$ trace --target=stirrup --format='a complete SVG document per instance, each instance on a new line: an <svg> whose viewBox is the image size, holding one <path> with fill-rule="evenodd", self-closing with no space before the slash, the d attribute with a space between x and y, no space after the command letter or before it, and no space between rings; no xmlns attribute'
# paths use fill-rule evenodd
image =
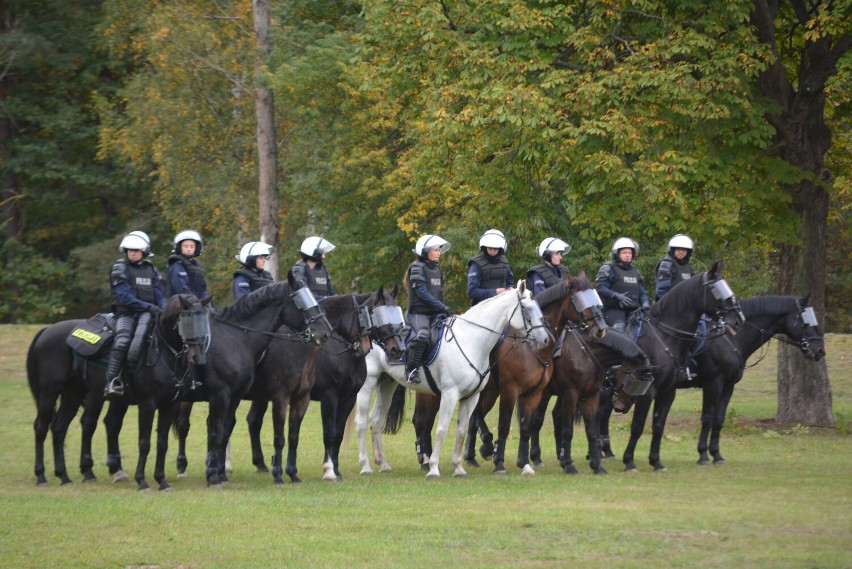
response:
<svg viewBox="0 0 852 569"><path fill-rule="evenodd" d="M417 367L407 373L406 379L408 383L415 385L420 384L420 380Z"/></svg>
<svg viewBox="0 0 852 569"><path fill-rule="evenodd" d="M104 391L104 395L106 398L117 397L122 397L124 394L124 385L122 381L119 377L115 377L106 384Z"/></svg>

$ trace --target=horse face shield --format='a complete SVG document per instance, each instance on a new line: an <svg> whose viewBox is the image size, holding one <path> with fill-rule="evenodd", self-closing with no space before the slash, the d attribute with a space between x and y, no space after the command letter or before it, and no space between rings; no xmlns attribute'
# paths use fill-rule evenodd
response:
<svg viewBox="0 0 852 569"><path fill-rule="evenodd" d="M547 325L540 307L536 301L526 296L521 296L521 311L527 336L536 349L541 348L553 341L553 337Z"/></svg>
<svg viewBox="0 0 852 569"><path fill-rule="evenodd" d="M316 299L308 288L304 287L293 292L291 296L297 308L302 312L314 343L318 345L325 342L330 335L332 328L326 317L325 313L319 305ZM317 322L322 322L324 327L324 331L318 332L319 327Z"/></svg>
<svg viewBox="0 0 852 569"><path fill-rule="evenodd" d="M572 304L577 313L581 316L585 324L591 327L592 336L598 338L603 337L608 326L603 316L603 304L596 290L594 289L587 289L575 292L572 296Z"/></svg>
<svg viewBox="0 0 852 569"><path fill-rule="evenodd" d="M190 310L182 311L178 321L178 332L185 345L196 347L204 346L204 349L200 349L196 350L196 354L195 363L199 365L206 365L206 347L209 346L210 338L210 329L208 317L205 309L201 304L196 302Z"/></svg>
<svg viewBox="0 0 852 569"><path fill-rule="evenodd" d="M717 313L721 315L720 322L727 330L731 335L735 335L738 329L742 326L746 319L736 298L732 290L724 279L719 279L710 285L712 295L722 307Z"/></svg>
<svg viewBox="0 0 852 569"><path fill-rule="evenodd" d="M798 315L805 332L798 344L802 352L806 357L815 361L819 361L825 354L824 341L818 327L818 322L813 307L803 307Z"/></svg>
<svg viewBox="0 0 852 569"><path fill-rule="evenodd" d="M405 323L403 313L401 307L384 305L374 307L372 311L373 329L378 336L377 340L393 360L400 357L406 348L405 339Z"/></svg>

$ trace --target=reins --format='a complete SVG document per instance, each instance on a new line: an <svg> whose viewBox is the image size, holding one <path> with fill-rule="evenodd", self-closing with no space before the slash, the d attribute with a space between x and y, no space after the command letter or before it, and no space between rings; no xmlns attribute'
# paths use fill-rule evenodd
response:
<svg viewBox="0 0 852 569"><path fill-rule="evenodd" d="M210 318L220 323L237 329L245 333L251 333L268 336L273 339L277 339L287 341L296 341L305 343L310 342L311 332L309 328L293 334L288 334L276 332L272 332L254 329L247 326L228 321L215 316L210 316Z"/></svg>

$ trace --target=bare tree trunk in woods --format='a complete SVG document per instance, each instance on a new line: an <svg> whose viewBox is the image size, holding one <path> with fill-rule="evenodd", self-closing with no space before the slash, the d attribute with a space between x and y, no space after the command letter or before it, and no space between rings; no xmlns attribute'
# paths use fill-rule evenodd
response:
<svg viewBox="0 0 852 569"><path fill-rule="evenodd" d="M831 133L825 122L825 88L827 80L837 73L836 63L852 44L852 37L848 33L839 37L826 36L804 42L804 47L799 53L798 76L794 86L785 74L780 56L775 23L779 3L775 0L754 0L751 22L759 39L771 48L775 56L774 62L759 78L760 92L780 105L778 114L767 116L767 120L776 130L774 151L787 162L809 175L805 180L788 185L793 207L799 216L798 245L781 245L779 294L798 295L810 294L810 302L822 323L825 315L826 256L829 197L827 192L833 175L824 167L824 158L831 144ZM831 389L825 360L814 362L804 359L798 349L779 343L778 358L778 410L776 420L780 423L799 423L809 425L834 426ZM812 14L809 10L815 7L800 0L788 0L797 18L793 32L803 33ZM786 36L791 30L778 30Z"/></svg>
<svg viewBox="0 0 852 569"><path fill-rule="evenodd" d="M23 230L24 221L17 176L6 167L0 176L0 210L2 214L3 242L17 241ZM11 151L11 144L15 135L13 118L4 112L0 120L0 163L8 163ZM13 71L9 71L7 59L0 62L0 101L4 102L14 95L16 77ZM12 8L0 0L0 33L9 34L14 31ZM6 297L10 314L17 313L15 300L20 294L18 283L11 279L2 294ZM5 53L10 59L17 56L13 50ZM13 253L8 251L6 262L11 264L11 257ZM2 107L7 110L5 102Z"/></svg>
<svg viewBox="0 0 852 569"><path fill-rule="evenodd" d="M277 252L280 243L279 234L280 225L277 168L277 153L274 99L273 93L263 85L263 69L270 51L268 40L269 17L267 9L268 0L253 0L253 14L256 39L255 92L259 181L259 214L260 240L271 245ZM273 255L267 263L266 269L278 280L279 271L279 255Z"/></svg>

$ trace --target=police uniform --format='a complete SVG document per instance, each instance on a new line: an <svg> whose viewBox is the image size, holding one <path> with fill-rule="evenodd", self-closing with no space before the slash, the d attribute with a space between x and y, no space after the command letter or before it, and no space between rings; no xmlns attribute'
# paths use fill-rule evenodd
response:
<svg viewBox="0 0 852 569"><path fill-rule="evenodd" d="M172 254L168 260L168 295L191 293L199 299L205 299L208 295L206 281L204 275L203 268L197 260L180 254Z"/></svg>
<svg viewBox="0 0 852 569"><path fill-rule="evenodd" d="M527 273L527 284L533 295L534 296L551 287L565 280L570 274L568 268L561 265L552 265L548 263L542 263L530 268Z"/></svg>
<svg viewBox="0 0 852 569"><path fill-rule="evenodd" d="M648 305L649 300L643 285L643 279L632 263L626 265L616 261L609 261L601 266L596 276L596 289L603 301L603 315L608 324L616 328L623 328L631 312L636 308ZM627 294L635 302L635 306L625 308L621 306L616 295Z"/></svg>
<svg viewBox="0 0 852 569"><path fill-rule="evenodd" d="M290 274L299 282L310 290L317 300L331 296L336 294L328 271L324 263L318 262L312 269L306 260L301 260L293 265L290 270Z"/></svg>
<svg viewBox="0 0 852 569"><path fill-rule="evenodd" d="M482 253L468 260L467 287L467 293L473 306L484 300L494 297L498 288L511 288L514 283L514 276L504 253L495 257Z"/></svg>
<svg viewBox="0 0 852 569"><path fill-rule="evenodd" d="M260 271L244 267L234 272L233 287L233 291L234 301L273 282L272 274L265 270Z"/></svg>
<svg viewBox="0 0 852 569"><path fill-rule="evenodd" d="M656 291L655 300L659 300L673 287L680 282L688 279L694 276L695 272L689 261L688 255L683 261L677 259L670 255L666 255L657 265L655 271L656 275L655 286Z"/></svg>

